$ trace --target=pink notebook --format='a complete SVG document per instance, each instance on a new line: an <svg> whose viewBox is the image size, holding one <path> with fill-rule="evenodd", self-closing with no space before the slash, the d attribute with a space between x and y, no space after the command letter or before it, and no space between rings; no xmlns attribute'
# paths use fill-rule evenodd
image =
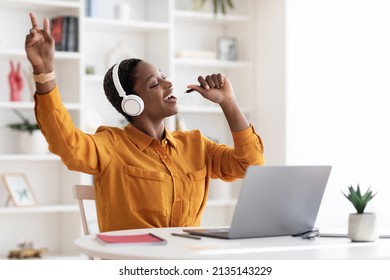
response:
<svg viewBox="0 0 390 280"><path fill-rule="evenodd" d="M109 244L118 243L124 243L145 244L166 244L166 240L163 239L157 236L150 233L145 234L127 235L113 235L101 233L99 233L98 235L97 233L97 238L105 243Z"/></svg>

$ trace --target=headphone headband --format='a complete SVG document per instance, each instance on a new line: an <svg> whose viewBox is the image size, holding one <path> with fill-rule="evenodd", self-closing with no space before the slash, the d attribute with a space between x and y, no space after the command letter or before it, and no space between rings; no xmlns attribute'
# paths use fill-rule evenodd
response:
<svg viewBox="0 0 390 280"><path fill-rule="evenodd" d="M119 68L120 62L114 65L112 72L112 76L114 84L115 87L120 97L122 97L122 99L125 95L126 97L126 93L122 87L119 78Z"/></svg>

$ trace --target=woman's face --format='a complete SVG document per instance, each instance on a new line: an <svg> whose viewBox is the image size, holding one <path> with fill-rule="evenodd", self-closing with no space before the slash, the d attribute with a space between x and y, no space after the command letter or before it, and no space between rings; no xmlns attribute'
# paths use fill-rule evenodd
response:
<svg viewBox="0 0 390 280"><path fill-rule="evenodd" d="M135 75L137 79L133 90L143 99L145 107L142 114L154 120L160 120L178 113L177 102L177 98L173 94L173 90L172 83L153 65L142 60L137 66Z"/></svg>

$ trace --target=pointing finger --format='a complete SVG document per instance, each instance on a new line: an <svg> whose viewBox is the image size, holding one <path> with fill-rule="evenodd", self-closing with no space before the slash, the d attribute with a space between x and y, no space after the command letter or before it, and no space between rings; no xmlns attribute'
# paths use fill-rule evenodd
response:
<svg viewBox="0 0 390 280"><path fill-rule="evenodd" d="M34 14L30 12L29 15L31 20L32 26L32 28L34 28L38 27L37 21L35 16Z"/></svg>

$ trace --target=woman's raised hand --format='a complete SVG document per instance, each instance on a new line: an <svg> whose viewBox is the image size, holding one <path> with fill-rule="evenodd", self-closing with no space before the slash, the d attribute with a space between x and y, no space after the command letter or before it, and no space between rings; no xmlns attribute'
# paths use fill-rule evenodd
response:
<svg viewBox="0 0 390 280"><path fill-rule="evenodd" d="M29 31L29 34L26 35L25 45L25 49L27 57L31 64L34 70L34 73L47 73L53 71L53 64L55 49L55 44L54 39L50 36L49 21L46 17L43 22L43 29L39 28L35 15L33 13L29 13L30 19L31 19L32 27Z"/></svg>

